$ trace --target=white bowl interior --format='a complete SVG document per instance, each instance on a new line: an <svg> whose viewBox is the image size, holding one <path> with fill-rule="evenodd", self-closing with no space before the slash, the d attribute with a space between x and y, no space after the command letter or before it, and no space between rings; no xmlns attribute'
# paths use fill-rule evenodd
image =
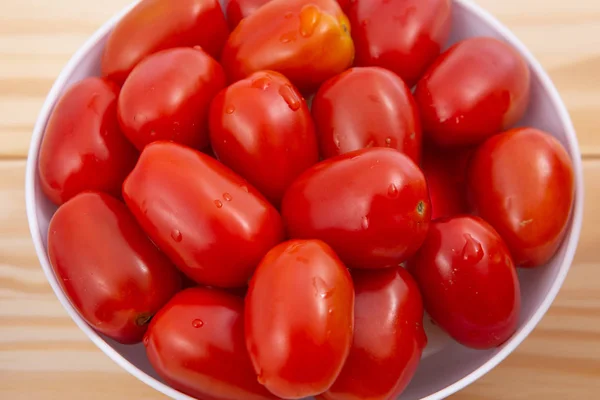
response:
<svg viewBox="0 0 600 400"><path fill-rule="evenodd" d="M532 72L532 95L530 109L520 125L534 126L549 132L559 139L568 150L575 165L577 191L576 201L569 231L559 251L548 265L534 270L519 270L522 295L522 309L518 332L500 348L487 351L470 350L449 340L446 335L431 325L427 326L429 344L417 373L409 386L399 399L404 400L426 399L431 400L442 399L473 382L494 367L519 345L544 315L560 288L572 261L580 232L583 206L583 189L581 160L576 137L568 114L553 85L541 67L528 51L510 32L491 16L467 0L455 0L453 15L453 30L449 45L468 37L477 36L488 36L503 39L517 48L528 61ZM173 398L182 399L192 399L164 385L146 359L143 345L125 346L96 333L81 319L60 288L47 257L46 244L48 223L56 208L42 193L36 168L40 143L48 117L59 95L72 84L86 77L99 75L100 58L108 34L119 19L130 9L132 5L104 25L75 55L63 71L52 89L41 112L34 131L28 160L26 182L26 196L28 217L33 240L43 269L55 293L71 317L98 347L125 369L149 385Z"/></svg>

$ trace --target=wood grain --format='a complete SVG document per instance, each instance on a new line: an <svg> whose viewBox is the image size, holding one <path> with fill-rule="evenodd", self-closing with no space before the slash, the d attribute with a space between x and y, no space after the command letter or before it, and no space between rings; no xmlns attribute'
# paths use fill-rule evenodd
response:
<svg viewBox="0 0 600 400"><path fill-rule="evenodd" d="M36 116L53 81L74 51L107 19L127 4L129 0L106 0L99 2L64 0L37 0L33 3L20 0L2 0L2 12L0 16L0 398L5 399L104 399L164 399L164 397L126 373L95 347L66 315L45 279L34 252L27 225L23 190L25 158ZM477 0L511 28L533 52L547 69L558 87L572 115L585 159L586 207L582 237L573 267L562 290L549 312L531 336L502 364L480 380L452 398L456 400L530 400L597 399L600 391L600 256L597 240L600 236L600 208L596 200L600 194L600 135L596 135L600 119L600 3L588 0Z"/></svg>

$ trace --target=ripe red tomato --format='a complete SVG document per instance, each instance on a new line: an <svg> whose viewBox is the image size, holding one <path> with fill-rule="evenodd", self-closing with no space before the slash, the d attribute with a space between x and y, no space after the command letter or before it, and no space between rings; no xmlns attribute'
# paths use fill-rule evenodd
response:
<svg viewBox="0 0 600 400"><path fill-rule="evenodd" d="M120 126L125 134L136 147L141 150L149 143L159 140L171 140L194 148L201 149L209 146L208 120L210 103L217 93L226 86L226 79L220 64L201 49L185 48L173 48L153 54L136 66L124 83L118 102L118 114Z"/></svg>
<svg viewBox="0 0 600 400"><path fill-rule="evenodd" d="M94 192L87 192L78 195L61 206L50 221L48 237L48 251L51 264L63 290L79 313L93 328L119 342L129 344L141 341L150 319L181 287L181 279L178 271L147 237L123 203L106 194Z"/></svg>
<svg viewBox="0 0 600 400"><path fill-rule="evenodd" d="M389 147L397 149L409 156L416 163L420 163L422 133L417 108L410 90L402 80L393 72L377 67L363 67L350 69L324 83L319 90L313 100L312 111L319 138L321 154L326 158L367 147Z"/></svg>
<svg viewBox="0 0 600 400"><path fill-rule="evenodd" d="M494 227L506 242L517 266L533 267L545 264L554 255L563 239L574 200L574 179L572 163L567 152L558 141L547 133L531 128L521 128L512 130L492 137L479 147L475 153L470 164L468 181L470 196L477 213Z"/></svg>
<svg viewBox="0 0 600 400"><path fill-rule="evenodd" d="M259 70L273 70L281 73L303 92L314 90L324 81L348 68L352 63L354 55L354 48L347 19L335 0L272 0L247 18L231 34L224 48L221 62L230 79L234 81L244 78Z"/></svg>
<svg viewBox="0 0 600 400"><path fill-rule="evenodd" d="M123 194L127 204L140 224L151 238L187 276L202 284L219 287L240 287L246 284L261 258L275 245L283 240L283 231L281 219L278 213L257 190L240 177L214 159L200 152L175 143L167 142L156 142L147 146L141 155L138 163L123 185Z"/></svg>
<svg viewBox="0 0 600 400"><path fill-rule="evenodd" d="M356 296L355 303L355 322L353 342L348 358L340 375L332 387L320 397L326 400L350 400L361 399L382 400L395 399L406 387L413 376L420 361L422 352L427 342L423 326L423 305L418 286L409 273L401 267L373 271L355 270L352 274Z"/></svg>
<svg viewBox="0 0 600 400"><path fill-rule="evenodd" d="M264 71L255 73L248 78L235 83L217 96L212 103L210 114L210 128L212 147L219 160L244 177L278 207L286 189L298 175L320 160L314 126L307 104L300 94L287 78L276 72Z"/></svg>
<svg viewBox="0 0 600 400"><path fill-rule="evenodd" d="M252 14L262 6L272 0L225 0L225 6L229 28L233 31L237 26L241 20L247 17Z"/></svg>
<svg viewBox="0 0 600 400"><path fill-rule="evenodd" d="M414 254L425 238L430 220L430 203L425 179L421 171L407 156L395 150L386 148L370 148L355 151L322 161L303 173L288 189L282 203L282 213L289 235L295 238L318 238L330 244L347 266L354 268L378 268L396 266Z"/></svg>
<svg viewBox="0 0 600 400"><path fill-rule="evenodd" d="M120 131L117 119L117 98L120 90L113 84L103 79L92 77L83 80L75 84L64 93L54 108L47 124L40 149L38 168L42 190L50 200L59 205L81 192L88 190L105 191L118 197L123 180L134 166L138 155L135 149L127 140Z"/></svg>
<svg viewBox="0 0 600 400"><path fill-rule="evenodd" d="M218 58L229 34L226 20L218 0L145 0L140 2L126 15L119 22L109 37L104 50L101 67L103 76L107 76L119 84L123 83L129 74L138 63L149 55L162 50L175 47L200 46L212 56Z"/></svg>
<svg viewBox="0 0 600 400"><path fill-rule="evenodd" d="M246 344L259 380L271 393L284 398L299 398L315 395L328 390L339 374L349 353L353 335L354 293L350 274L330 247L320 240L294 240L277 245L264 257L251 281L246 299Z"/></svg>
<svg viewBox="0 0 600 400"><path fill-rule="evenodd" d="M459 343L476 349L486 349L499 346L509 339L516 330L520 309L520 290L515 267L508 250L502 239L491 226L479 217L460 216L432 222L425 242L414 258L409 263L409 268L420 287L426 310L435 322Z"/></svg>
<svg viewBox="0 0 600 400"><path fill-rule="evenodd" d="M352 35L356 48L356 57L355 64L359 66L378 66L389 69L399 75L411 87L416 84L419 79L440 53L449 37L451 24L451 0L356 0L350 2L347 12L352 28Z"/></svg>
<svg viewBox="0 0 600 400"><path fill-rule="evenodd" d="M242 399L255 400L276 398L257 382L245 345L244 330L244 299L216 289L200 288L192 288L179 293L161 309L153 319L144 340L149 361L157 372L172 388L200 399Z"/></svg>
<svg viewBox="0 0 600 400"><path fill-rule="evenodd" d="M471 156L475 149L474 147L460 148L449 151L435 147L430 145L425 147L423 154L422 167L428 186L432 210L432 220L469 213L470 209L469 203L467 197L467 167Z"/></svg>
<svg viewBox="0 0 600 400"><path fill-rule="evenodd" d="M430 140L440 146L455 146L476 144L481 142L491 135L500 132L518 122L524 114L528 105L530 94L530 74L527 64L518 52L509 45L497 39L481 37L468 39L458 43L438 58L418 84L414 94L421 113L424 131Z"/></svg>

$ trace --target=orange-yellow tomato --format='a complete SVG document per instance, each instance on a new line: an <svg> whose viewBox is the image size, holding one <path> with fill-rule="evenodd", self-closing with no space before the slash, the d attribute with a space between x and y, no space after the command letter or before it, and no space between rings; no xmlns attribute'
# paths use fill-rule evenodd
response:
<svg viewBox="0 0 600 400"><path fill-rule="evenodd" d="M274 0L259 9L240 23L230 36L223 51L222 63L230 79L236 81L244 78L255 72L268 69L282 73L287 77L301 90L305 92L315 90L321 83L348 68L352 64L354 56L354 47L347 19L336 0Z"/></svg>

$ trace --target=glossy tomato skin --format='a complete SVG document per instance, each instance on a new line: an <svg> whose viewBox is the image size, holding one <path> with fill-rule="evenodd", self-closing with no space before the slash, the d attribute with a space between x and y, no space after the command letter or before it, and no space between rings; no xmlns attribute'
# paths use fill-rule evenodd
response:
<svg viewBox="0 0 600 400"><path fill-rule="evenodd" d="M356 67L348 70L324 83L320 88L313 100L312 111L319 138L321 154L326 158L368 147L389 147L397 149L404 153L417 163L420 163L422 134L417 108L411 92L402 79L392 72L378 67Z"/></svg>
<svg viewBox="0 0 600 400"><path fill-rule="evenodd" d="M149 361L157 372L172 387L182 392L200 399L223 400L246 399L250 400L275 399L265 388L258 383L245 346L244 327L244 299L217 289L201 288L190 288L179 293L153 318L144 341Z"/></svg>
<svg viewBox="0 0 600 400"><path fill-rule="evenodd" d="M229 33L226 20L218 0L143 0L121 19L109 37L104 50L101 66L102 74L121 85L136 65L146 57L156 52L175 47L185 47L200 46L213 57L220 57L221 52Z"/></svg>
<svg viewBox="0 0 600 400"><path fill-rule="evenodd" d="M245 19L230 35L223 51L221 62L230 80L235 82L261 70L271 70L282 73L301 91L305 93L316 90L321 83L348 68L352 63L354 55L354 48L350 32L350 27L346 17L335 0L272 0Z"/></svg>
<svg viewBox="0 0 600 400"><path fill-rule="evenodd" d="M287 78L277 72L261 71L233 84L219 94L212 103L210 114L210 134L212 146L219 160L247 179L252 184L274 204L279 205L286 189L299 174L320 160L314 126L306 101Z"/></svg>
<svg viewBox="0 0 600 400"><path fill-rule="evenodd" d="M62 95L51 114L40 147L38 168L42 190L51 201L59 205L81 192L88 190L98 190L118 196L123 181L135 164L138 154L134 147L129 143L120 130L117 119L117 101L119 90L117 86L106 80L93 77L77 82Z"/></svg>
<svg viewBox="0 0 600 400"><path fill-rule="evenodd" d="M488 137L509 128L520 120L527 108L530 96L530 74L527 64L518 52L509 45L494 38L479 37L465 40L455 45L439 57L419 82L415 91L415 97L420 111L426 138L439 146L461 146L479 144Z"/></svg>
<svg viewBox="0 0 600 400"><path fill-rule="evenodd" d="M468 178L469 196L477 213L494 227L503 238L511 251L516 265L523 267L535 267L547 263L556 252L564 237L574 200L574 177L573 166L568 154L560 142L545 132L531 128L519 128L492 137L477 149L469 165Z"/></svg>
<svg viewBox="0 0 600 400"><path fill-rule="evenodd" d="M451 0L356 0L351 2L346 11L352 27L352 35L356 48L356 56L355 65L360 66L378 66L389 69L399 75L410 87L414 86L440 53L449 37L451 25Z"/></svg>
<svg viewBox="0 0 600 400"><path fill-rule="evenodd" d="M325 400L359 400L363 399L382 400L395 399L402 393L415 373L427 340L422 324L423 320L423 304L417 284L408 272L402 267L369 271L363 270L353 270L352 275L355 291L355 322L353 342L348 358L340 375L334 384L321 398Z"/></svg>
<svg viewBox="0 0 600 400"><path fill-rule="evenodd" d="M137 65L124 83L118 102L118 114L120 126L127 137L140 150L153 141L162 140L169 140L199 149L209 147L208 118L210 102L227 83L221 65L200 48L173 48L153 54Z"/></svg>
<svg viewBox="0 0 600 400"><path fill-rule="evenodd" d="M354 293L352 280L348 271L330 247L320 240L292 240L276 246L264 257L251 281L246 299L246 344L259 380L269 391L282 398L297 399L318 394L328 390L339 374L349 353L353 333Z"/></svg>
<svg viewBox="0 0 600 400"><path fill-rule="evenodd" d="M464 214L468 214L471 210L467 195L467 169L470 158L476 147L457 148L450 151L438 148L435 146L429 145L424 148L422 163L422 170L425 176L428 186L432 210L432 220Z"/></svg>
<svg viewBox="0 0 600 400"><path fill-rule="evenodd" d="M147 146L141 155L138 163L123 185L124 198L131 211L154 243L189 277L201 284L218 287L240 287L245 286L261 258L275 245L284 239L281 218L277 211L257 190L236 174L216 160L200 152L172 142L156 142Z"/></svg>
<svg viewBox="0 0 600 400"><path fill-rule="evenodd" d="M520 309L520 289L515 267L508 249L499 235L491 226L479 217L467 216L459 216L432 222L427 238L415 257L409 262L408 267L418 283L423 297L425 308L435 323L461 344L475 349L487 349L499 346L508 340L516 331Z"/></svg>
<svg viewBox="0 0 600 400"><path fill-rule="evenodd" d="M76 196L61 206L51 219L48 234L48 251L51 264L63 290L79 313L94 329L121 343L130 344L140 342L147 328L147 321L181 288L181 279L178 271L147 237L123 203L105 193L87 192Z"/></svg>
<svg viewBox="0 0 600 400"><path fill-rule="evenodd" d="M414 254L424 240L430 220L430 204L425 179L419 168L405 155L393 149L385 148L369 148L355 151L325 160L306 171L288 189L282 203L282 213L289 236L295 238L315 238L323 240L331 246L349 268L379 268L397 266Z"/></svg>
<svg viewBox="0 0 600 400"><path fill-rule="evenodd" d="M233 31L237 27L241 20L247 17L252 14L262 6L272 0L226 0L225 5L229 27Z"/></svg>

